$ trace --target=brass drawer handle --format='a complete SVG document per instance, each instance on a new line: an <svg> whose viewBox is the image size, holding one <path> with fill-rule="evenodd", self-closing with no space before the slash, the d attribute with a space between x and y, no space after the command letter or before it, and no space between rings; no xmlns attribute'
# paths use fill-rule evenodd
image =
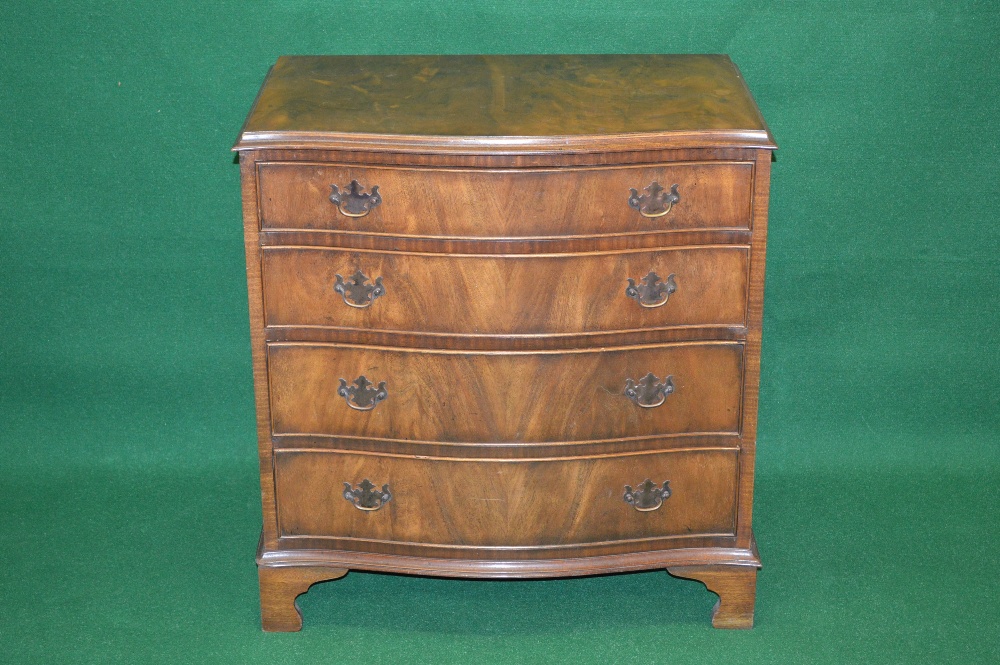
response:
<svg viewBox="0 0 1000 665"><path fill-rule="evenodd" d="M680 197L678 191L678 184L673 184L668 192L655 181L643 189L648 193L640 196L636 189L630 189L629 206L639 211L641 215L651 218L663 216L670 212L673 205L680 202Z"/></svg>
<svg viewBox="0 0 1000 665"><path fill-rule="evenodd" d="M375 278L374 284L367 284L369 279L360 269L345 281L342 275L336 273L336 281L334 287L334 291L342 296L344 303L351 307L358 308L369 308L375 300L386 292L382 282L382 277Z"/></svg>
<svg viewBox="0 0 1000 665"><path fill-rule="evenodd" d="M667 376L661 383L653 373L649 373L637 383L630 378L627 379L624 393L629 399L642 408L652 408L662 405L669 394L673 393L675 389L672 379L672 375Z"/></svg>
<svg viewBox="0 0 1000 665"><path fill-rule="evenodd" d="M671 496L671 491L669 487L669 481L664 481L662 488L659 487L648 478L635 490L629 485L625 485L624 501L640 512L647 512L654 511L660 508L664 501Z"/></svg>
<svg viewBox="0 0 1000 665"><path fill-rule="evenodd" d="M628 278L628 286L625 291L626 296L637 301L642 308L655 308L666 304L670 296L678 290L673 274L668 275L665 281L661 281L660 277L651 270L637 285L634 279Z"/></svg>
<svg viewBox="0 0 1000 665"><path fill-rule="evenodd" d="M382 381L376 387L363 374L353 382L354 386L349 386L346 380L341 377L337 395L345 398L347 405L353 409L361 411L369 411L388 397L386 382Z"/></svg>
<svg viewBox="0 0 1000 665"><path fill-rule="evenodd" d="M392 495L388 484L384 484L379 491L374 484L366 478L361 482L357 488L352 487L351 483L345 481L344 488L343 497L350 502L357 508L364 511L377 511L392 499Z"/></svg>
<svg viewBox="0 0 1000 665"><path fill-rule="evenodd" d="M357 180L352 180L347 191L341 191L337 185L331 185L331 193L329 200L336 205L341 213L349 217L362 217L366 215L375 207L381 204L382 199L378 191L378 186L373 186L370 193L364 193L362 187Z"/></svg>

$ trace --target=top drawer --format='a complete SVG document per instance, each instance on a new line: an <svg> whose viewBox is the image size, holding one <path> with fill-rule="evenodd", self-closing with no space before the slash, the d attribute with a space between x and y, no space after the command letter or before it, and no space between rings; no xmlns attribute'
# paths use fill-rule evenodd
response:
<svg viewBox="0 0 1000 665"><path fill-rule="evenodd" d="M746 162L695 162L660 165L548 170L478 170L376 167L333 164L263 162L257 165L261 224L263 229L312 229L401 236L482 238L557 237L645 233L676 229L750 229L753 164ZM352 181L360 186L352 194ZM369 198L377 186L376 197Z"/></svg>

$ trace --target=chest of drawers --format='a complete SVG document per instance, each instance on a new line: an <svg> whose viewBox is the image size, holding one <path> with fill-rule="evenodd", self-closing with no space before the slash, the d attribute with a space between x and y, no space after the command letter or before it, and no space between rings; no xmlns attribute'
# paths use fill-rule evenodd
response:
<svg viewBox="0 0 1000 665"><path fill-rule="evenodd" d="M358 570L453 577L536 578L657 569L701 581L720 597L712 622L719 627L751 627L758 560L751 523L769 172L774 143L735 65L725 56L617 56L283 57L272 67L236 144L240 157L264 527L257 556L264 630L299 630L302 619L294 600L312 584Z"/></svg>

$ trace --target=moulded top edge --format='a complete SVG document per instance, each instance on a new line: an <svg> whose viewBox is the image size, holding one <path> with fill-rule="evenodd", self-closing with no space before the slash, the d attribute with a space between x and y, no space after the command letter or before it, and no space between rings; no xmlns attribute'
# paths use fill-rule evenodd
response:
<svg viewBox="0 0 1000 665"><path fill-rule="evenodd" d="M444 136L338 133L306 131L244 131L231 149L235 151L266 149L311 149L410 153L421 152L464 154L540 154L698 148L747 149L778 149L777 145L769 131L765 130L721 130L594 135L531 136Z"/></svg>
<svg viewBox="0 0 1000 665"><path fill-rule="evenodd" d="M579 54L573 55L339 56L282 56L268 72L234 149L321 147L326 148L521 154L567 151L593 151L696 147L777 148L739 69L727 55L665 54Z"/></svg>

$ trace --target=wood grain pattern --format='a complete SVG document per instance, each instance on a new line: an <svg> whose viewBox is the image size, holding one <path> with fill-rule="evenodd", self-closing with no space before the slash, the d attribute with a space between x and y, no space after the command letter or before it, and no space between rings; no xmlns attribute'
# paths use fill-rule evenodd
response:
<svg viewBox="0 0 1000 665"><path fill-rule="evenodd" d="M756 586L757 566L717 565L702 566L672 566L667 569L670 574L678 577L698 580L705 584L708 589L720 597L713 609L712 622L715 628L748 629L753 628Z"/></svg>
<svg viewBox="0 0 1000 665"><path fill-rule="evenodd" d="M742 247L706 247L655 251L566 255L434 255L409 253L348 251L336 248L266 247L263 251L263 284L266 326L314 326L407 332L467 333L481 335L544 335L636 330L682 326L744 326L749 252ZM333 289L338 274L347 279L360 269L371 283L379 276L387 292L366 308L350 307ZM624 294L631 278L637 282L653 270L663 281L673 274L677 289L661 307L646 308Z"/></svg>
<svg viewBox="0 0 1000 665"><path fill-rule="evenodd" d="M372 234L430 237L474 237L493 238L574 236L649 232L662 229L749 228L753 163L720 162L621 167L610 169L521 170L456 170L392 168L326 164L268 163L258 164L262 229L339 229ZM681 200L666 216L647 218L628 205L631 188L641 192L655 181L667 189L677 183ZM332 184L343 190L355 179L369 192L376 185L383 201L362 218L344 216L329 200Z"/></svg>
<svg viewBox="0 0 1000 665"><path fill-rule="evenodd" d="M408 237L385 235L368 235L347 230L328 230L267 230L260 233L260 244L267 246L337 247L347 249L447 254L529 255L534 254L575 254L599 251L611 252L676 247L695 247L709 245L736 246L750 246L752 231L727 229L705 230L662 230L639 233L609 234L603 236L555 237L534 237L503 239Z"/></svg>
<svg viewBox="0 0 1000 665"><path fill-rule="evenodd" d="M742 343L716 342L560 352L491 353L414 350L361 346L282 343L268 345L272 429L275 434L329 434L387 439L480 442L540 442L602 439L670 433L730 433L739 431L742 380ZM343 377L349 384L362 374L373 382L386 381L390 397L370 412L350 408L336 392ZM675 390L659 408L640 408L623 394L627 378L637 381L651 371L661 380L672 374Z"/></svg>
<svg viewBox="0 0 1000 665"><path fill-rule="evenodd" d="M276 453L276 472L281 538L331 536L346 539L469 547L546 549L621 540L658 539L657 547L683 546L684 537L735 534L737 450L701 450L587 459L499 461L420 459L379 455L287 452ZM672 493L655 512L639 512L622 499L625 485L637 486L647 479L669 482ZM364 479L390 487L392 499L376 512L361 511L342 496L345 481L354 487Z"/></svg>
<svg viewBox="0 0 1000 665"><path fill-rule="evenodd" d="M504 459L556 459L679 450L721 448L739 450L741 443L738 433L705 435L677 433L646 436L584 441L564 441L526 444L519 442L452 442L426 441L413 439L397 440L337 435L276 435L272 437L274 451L323 451L366 452L395 455L489 460Z"/></svg>
<svg viewBox="0 0 1000 665"><path fill-rule="evenodd" d="M324 163L335 165L353 164L364 166L414 167L477 169L557 169L579 167L613 167L627 165L633 166L697 162L754 162L758 149L722 147L715 145L685 145L663 146L648 138L643 142L638 142L627 151L611 152L600 150L575 151L568 148L555 152L486 153L482 154L471 151L441 151L431 152L385 151L382 146L361 143L343 148L332 148L310 142L288 147L265 147L239 151L243 153L253 152L261 163L287 162Z"/></svg>
<svg viewBox="0 0 1000 665"><path fill-rule="evenodd" d="M760 359L762 338L765 267L771 157L770 151L760 151L757 158L754 200L754 233L751 249L750 288L747 312L748 325L745 373L744 378L744 408L741 424L743 457L741 461L740 498L740 514L738 540L741 546L748 547L753 539L752 524L756 443L760 377Z"/></svg>
<svg viewBox="0 0 1000 665"><path fill-rule="evenodd" d="M258 237L257 208L256 167L253 153L241 153L240 160L242 201L244 222L244 245L246 260L251 343L258 455L263 517L263 541L267 547L277 547L276 520L269 401L267 382L266 349L264 338L264 322L260 249Z"/></svg>
<svg viewBox="0 0 1000 665"><path fill-rule="evenodd" d="M566 150L595 143L580 139L589 137L620 137L624 147L636 134L689 145L706 133L714 144L774 147L772 138L740 74L727 55L552 55L548 56L472 55L468 56L289 56L280 58L267 77L235 149L244 149L304 140L313 145L385 144L386 149Z"/></svg>
<svg viewBox="0 0 1000 665"><path fill-rule="evenodd" d="M313 584L324 581L338 579L347 574L348 569L320 566L276 566L258 565L260 592L262 629L268 632L294 632L302 629L302 616L295 599L307 591Z"/></svg>
<svg viewBox="0 0 1000 665"><path fill-rule="evenodd" d="M660 343L715 341L741 341L746 339L746 326L687 326L660 328L652 327L628 331L594 331L579 333L544 335L486 335L471 333L398 332L359 328L338 328L287 326L275 326L264 329L267 342L308 342L354 344L373 346L393 346L434 350L477 351L495 351L499 349L513 351L573 350L583 348L598 348L636 346Z"/></svg>
<svg viewBox="0 0 1000 665"><path fill-rule="evenodd" d="M282 540L282 549L258 550L258 562L267 565L325 566L338 568L461 578L492 578L497 579L566 577L648 570L661 570L676 566L705 565L742 565L760 567L758 551L734 548L734 538L693 538L685 540L687 547L667 549L650 549L645 541L623 541L612 546L592 545L540 551L556 555L551 557L539 557L536 550L462 550L462 557L456 557L454 549L446 547L378 546L377 550L339 549L334 539L317 539L296 538ZM364 546L364 541L353 541L355 545Z"/></svg>
<svg viewBox="0 0 1000 665"><path fill-rule="evenodd" d="M712 622L718 627L751 627L759 557L751 528L770 168L774 141L737 69L726 56L516 56L292 57L279 60L261 90L239 142L264 526L258 552L264 629L297 631L302 622L293 600L313 583L353 569L460 577L534 578L659 569L703 582L720 597ZM662 308L644 309L623 295L627 278L638 279L650 271L674 276L679 288ZM348 308L332 288L337 273L345 277L360 269L368 278L382 277L387 290L369 309ZM380 188L383 202L364 217L345 217L329 202L331 184L344 190L353 179ZM627 204L630 188L641 190L655 180L666 188L677 182L681 201L664 217L645 218ZM625 378L638 380L648 372L673 376L675 390L658 408L642 409L623 395ZM366 412L350 409L336 389L361 375L387 383L388 399ZM391 485L394 498L378 511L360 511L342 497L343 484L365 480ZM673 494L658 510L642 514L621 500L625 484L635 485L670 480Z"/></svg>

